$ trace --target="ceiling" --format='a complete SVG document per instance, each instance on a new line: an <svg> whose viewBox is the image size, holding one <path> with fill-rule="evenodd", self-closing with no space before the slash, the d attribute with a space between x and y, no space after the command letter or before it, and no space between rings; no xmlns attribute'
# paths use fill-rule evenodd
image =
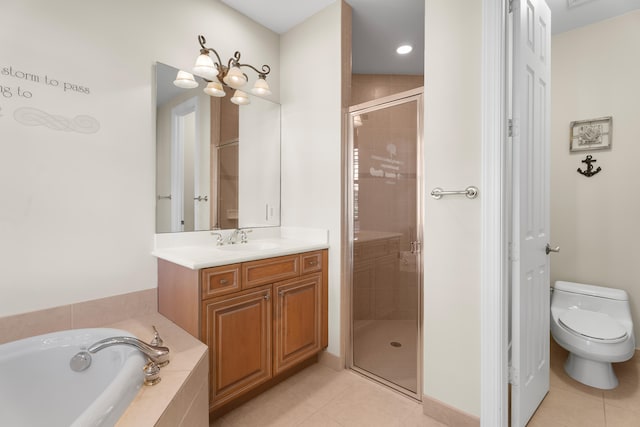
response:
<svg viewBox="0 0 640 427"><path fill-rule="evenodd" d="M345 0L353 7L353 69L355 73L408 74L423 74L424 30L424 10L425 0ZM337 0L272 0L266 1L244 0L219 0L275 32L281 35ZM632 11L640 8L640 0L546 0L552 12L552 33L557 34ZM400 42L410 42L414 49L412 53L401 59L394 51Z"/></svg>
<svg viewBox="0 0 640 427"><path fill-rule="evenodd" d="M546 0L552 12L552 33L556 34L564 32L600 21L624 14L633 10L640 9L640 0Z"/></svg>

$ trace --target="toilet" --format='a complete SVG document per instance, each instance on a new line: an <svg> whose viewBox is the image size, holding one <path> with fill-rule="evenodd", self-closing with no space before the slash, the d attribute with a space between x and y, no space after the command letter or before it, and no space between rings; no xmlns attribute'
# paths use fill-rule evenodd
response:
<svg viewBox="0 0 640 427"><path fill-rule="evenodd" d="M611 363L628 361L635 353L635 340L629 304L628 295L624 290L562 281L557 281L552 291L551 302L551 334L558 344L570 352L564 366L565 370L570 377L586 385L602 389L613 389L619 384Z"/></svg>

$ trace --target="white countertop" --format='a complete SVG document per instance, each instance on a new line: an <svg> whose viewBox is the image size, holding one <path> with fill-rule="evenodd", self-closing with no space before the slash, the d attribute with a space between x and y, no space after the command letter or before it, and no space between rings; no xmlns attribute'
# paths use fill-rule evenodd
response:
<svg viewBox="0 0 640 427"><path fill-rule="evenodd" d="M327 232L323 230L284 229L275 231L256 233L250 237L248 244L238 243L234 245L217 246L215 238L208 232L202 232L189 238L189 236L179 236L181 240L177 242L175 234L164 242L158 242L158 234L156 238L156 246L152 253L156 257L194 270L211 267L280 256L328 248ZM227 235L229 230L222 233ZM164 237L160 235L160 240Z"/></svg>

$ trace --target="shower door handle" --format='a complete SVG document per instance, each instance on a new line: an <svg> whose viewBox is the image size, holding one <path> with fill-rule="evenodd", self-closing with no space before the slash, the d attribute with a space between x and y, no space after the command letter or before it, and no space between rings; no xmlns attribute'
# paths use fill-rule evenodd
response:
<svg viewBox="0 0 640 427"><path fill-rule="evenodd" d="M551 252L557 253L560 252L560 248L559 246L552 248L547 242L545 249L545 251L547 255Z"/></svg>

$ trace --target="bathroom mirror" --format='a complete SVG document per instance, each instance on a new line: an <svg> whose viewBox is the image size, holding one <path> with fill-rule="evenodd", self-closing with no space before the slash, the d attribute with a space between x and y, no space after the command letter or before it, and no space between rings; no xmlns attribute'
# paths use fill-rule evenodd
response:
<svg viewBox="0 0 640 427"><path fill-rule="evenodd" d="M280 226L280 104L249 94L251 104L239 106L230 102L232 92L228 89L225 98L210 97L202 91L207 82L196 76L199 87L191 89L180 88L173 85L178 69L158 62L156 68L156 233L255 227Z"/></svg>

